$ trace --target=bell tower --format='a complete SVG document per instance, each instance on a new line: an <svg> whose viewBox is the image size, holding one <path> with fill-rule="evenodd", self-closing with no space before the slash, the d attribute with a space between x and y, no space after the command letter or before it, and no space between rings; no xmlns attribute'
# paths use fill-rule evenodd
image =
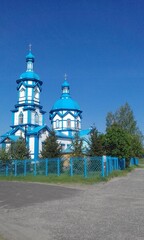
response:
<svg viewBox="0 0 144 240"><path fill-rule="evenodd" d="M16 81L17 83L18 100L14 110L12 110L12 123L11 127L14 128L18 126L25 127L23 128L27 127L28 130L31 130L38 126L40 126L44 125L44 117L45 111L42 110L42 106L40 104L40 94L42 89L42 85L43 83L40 79L39 75L34 72L34 66L35 58L31 51L31 44L29 47L29 52L27 56L26 57L26 71L20 75L20 78Z"/></svg>

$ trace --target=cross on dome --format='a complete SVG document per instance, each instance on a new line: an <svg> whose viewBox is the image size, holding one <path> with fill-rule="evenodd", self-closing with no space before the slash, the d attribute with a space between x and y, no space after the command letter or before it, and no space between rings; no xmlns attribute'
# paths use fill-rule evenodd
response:
<svg viewBox="0 0 144 240"><path fill-rule="evenodd" d="M29 45L29 50L31 53L32 46L31 42Z"/></svg>
<svg viewBox="0 0 144 240"><path fill-rule="evenodd" d="M65 72L64 79L67 80L68 76Z"/></svg>

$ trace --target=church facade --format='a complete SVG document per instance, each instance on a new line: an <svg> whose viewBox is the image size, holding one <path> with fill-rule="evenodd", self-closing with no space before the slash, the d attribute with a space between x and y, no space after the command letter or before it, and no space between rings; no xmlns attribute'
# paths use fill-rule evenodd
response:
<svg viewBox="0 0 144 240"><path fill-rule="evenodd" d="M33 159L38 159L44 142L46 138L49 134L51 128L55 130L58 140L62 147L62 151L65 153L70 151L70 146L76 132L83 138L85 143L87 142L87 137L91 130L82 130L81 128L82 112L77 102L72 99L70 95L70 86L65 75L65 78L61 88L62 91L61 96L54 104L52 108L49 113L49 118L51 122L51 127L48 127L45 123L44 116L46 112L44 111L42 106L40 103L40 97L43 83L40 79L39 75L34 72L34 64L35 58L30 49L28 54L26 57L26 71L20 75L19 79L16 81L17 85L18 99L17 103L12 111L12 120L11 129L7 132L1 136L1 140L2 148L8 149L12 141L17 141L22 136L25 140L26 144L30 151L31 157Z"/></svg>

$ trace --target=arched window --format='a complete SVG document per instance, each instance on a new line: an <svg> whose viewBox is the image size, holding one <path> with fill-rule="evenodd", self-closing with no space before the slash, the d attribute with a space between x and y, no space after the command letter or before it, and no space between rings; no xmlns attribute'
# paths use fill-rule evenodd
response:
<svg viewBox="0 0 144 240"><path fill-rule="evenodd" d="M24 113L20 112L19 117L19 124L23 124L23 114Z"/></svg>
<svg viewBox="0 0 144 240"><path fill-rule="evenodd" d="M56 123L56 128L59 128L59 120L57 118Z"/></svg>
<svg viewBox="0 0 144 240"><path fill-rule="evenodd" d="M67 119L67 128L71 128L71 120L69 119Z"/></svg>
<svg viewBox="0 0 144 240"><path fill-rule="evenodd" d="M37 88L34 90L34 98L38 100L39 98L39 92Z"/></svg>
<svg viewBox="0 0 144 240"><path fill-rule="evenodd" d="M79 129L80 125L80 121L78 120L76 120L76 128Z"/></svg>
<svg viewBox="0 0 144 240"><path fill-rule="evenodd" d="M35 114L35 124L39 124L39 116L37 112Z"/></svg>
<svg viewBox="0 0 144 240"><path fill-rule="evenodd" d="M25 97L25 89L23 87L20 91L20 97L23 98Z"/></svg>

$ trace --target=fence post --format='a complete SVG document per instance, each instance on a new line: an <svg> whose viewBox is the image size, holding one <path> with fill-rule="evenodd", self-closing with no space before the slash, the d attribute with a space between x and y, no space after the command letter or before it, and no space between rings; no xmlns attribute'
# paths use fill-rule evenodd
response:
<svg viewBox="0 0 144 240"><path fill-rule="evenodd" d="M17 160L14 160L14 165L15 163L14 170L14 176L17 176Z"/></svg>
<svg viewBox="0 0 144 240"><path fill-rule="evenodd" d="M47 162L45 162L46 164L45 168L46 166L45 171L45 175L48 176L48 159L44 160Z"/></svg>
<svg viewBox="0 0 144 240"><path fill-rule="evenodd" d="M34 176L36 176L36 160L35 158L34 167Z"/></svg>
<svg viewBox="0 0 144 240"><path fill-rule="evenodd" d="M114 170L116 170L116 156L114 159Z"/></svg>
<svg viewBox="0 0 144 240"><path fill-rule="evenodd" d="M118 170L118 158L116 158L116 170Z"/></svg>
<svg viewBox="0 0 144 240"><path fill-rule="evenodd" d="M6 162L6 167L5 172L6 170L6 175L7 177L9 173L8 170L8 164Z"/></svg>
<svg viewBox="0 0 144 240"><path fill-rule="evenodd" d="M60 176L60 158L57 158L57 175Z"/></svg>
<svg viewBox="0 0 144 240"><path fill-rule="evenodd" d="M108 157L106 155L106 176L108 176L108 166L109 162L108 161Z"/></svg>
<svg viewBox="0 0 144 240"><path fill-rule="evenodd" d="M85 156L83 162L84 160L84 177L87 177L87 158Z"/></svg>
<svg viewBox="0 0 144 240"><path fill-rule="evenodd" d="M112 157L110 157L110 174L112 171Z"/></svg>
<svg viewBox="0 0 144 240"><path fill-rule="evenodd" d="M73 158L70 158L70 176L73 176Z"/></svg>
<svg viewBox="0 0 144 240"><path fill-rule="evenodd" d="M102 171L101 174L103 178L105 176L104 171L104 161L102 156L101 160L101 164L102 168L101 171Z"/></svg>
<svg viewBox="0 0 144 240"><path fill-rule="evenodd" d="M123 162L124 164L123 165L125 170L126 166L126 161L124 157Z"/></svg>
<svg viewBox="0 0 144 240"><path fill-rule="evenodd" d="M27 160L25 158L24 163L24 176L26 176L26 168Z"/></svg>

